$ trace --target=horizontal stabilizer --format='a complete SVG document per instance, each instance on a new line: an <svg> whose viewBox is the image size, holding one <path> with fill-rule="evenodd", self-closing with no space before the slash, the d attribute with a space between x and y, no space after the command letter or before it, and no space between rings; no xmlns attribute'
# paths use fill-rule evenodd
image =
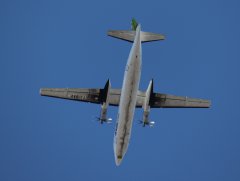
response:
<svg viewBox="0 0 240 181"><path fill-rule="evenodd" d="M135 41L134 40L136 31L124 30L110 30L109 32L108 30L108 35L119 39L125 40L131 42ZM147 42L154 41L163 40L165 39L164 35L158 34L147 32L142 32L141 30L141 42Z"/></svg>
<svg viewBox="0 0 240 181"><path fill-rule="evenodd" d="M147 32L141 32L141 41L144 42L148 42L155 41L164 40L165 39L164 35L158 34Z"/></svg>
<svg viewBox="0 0 240 181"><path fill-rule="evenodd" d="M119 39L125 40L131 42L135 41L134 40L135 35L135 31L123 30L110 30L109 32L108 30L108 35Z"/></svg>

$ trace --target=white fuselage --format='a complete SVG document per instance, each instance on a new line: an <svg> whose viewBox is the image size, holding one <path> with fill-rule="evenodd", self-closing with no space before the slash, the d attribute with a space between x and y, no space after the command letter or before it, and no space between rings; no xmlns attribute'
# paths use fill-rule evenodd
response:
<svg viewBox="0 0 240 181"><path fill-rule="evenodd" d="M129 56L125 70L123 83L121 93L119 108L116 125L115 135L114 136L114 150L116 166L120 164L127 150L131 134L131 131L134 113L137 99L137 94L139 86L140 79L141 73L142 54L141 43L141 28L139 24L136 30L136 33L132 47Z"/></svg>

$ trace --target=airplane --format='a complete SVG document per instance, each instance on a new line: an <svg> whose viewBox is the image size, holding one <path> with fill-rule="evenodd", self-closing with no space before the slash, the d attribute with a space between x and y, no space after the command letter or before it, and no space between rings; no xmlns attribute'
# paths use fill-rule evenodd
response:
<svg viewBox="0 0 240 181"><path fill-rule="evenodd" d="M101 108L100 117L97 118L100 123L109 123L113 120L107 117L107 110L108 106L119 106L116 122L113 142L115 161L116 165L119 166L123 159L127 151L131 134L131 132L135 108L143 108L143 115L141 123L143 127L148 126L152 127L155 122L149 120L150 108L209 108L211 104L210 100L199 99L172 95L154 92L153 85L153 80L151 80L146 91L140 91L139 86L141 73L142 53L142 43L166 39L163 35L141 31L141 25L134 19L132 19L131 30L111 30L107 32L109 36L128 41L133 43L130 52L125 69L124 74L122 89L112 89L109 78L104 87L99 89L93 88L41 88L40 91L41 96L45 96L92 103L101 104Z"/></svg>

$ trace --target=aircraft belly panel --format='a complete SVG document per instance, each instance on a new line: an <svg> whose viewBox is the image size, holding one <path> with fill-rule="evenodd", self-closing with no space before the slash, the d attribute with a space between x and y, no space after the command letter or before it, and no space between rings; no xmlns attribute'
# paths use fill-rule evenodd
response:
<svg viewBox="0 0 240 181"><path fill-rule="evenodd" d="M136 104L140 78L141 72L141 45L139 32L135 35L138 36L135 40L130 53L126 67L124 75L124 79L123 84L120 100L118 117L116 134L114 140L114 144L115 158L117 165L120 164L121 161L127 150L131 133L133 118Z"/></svg>

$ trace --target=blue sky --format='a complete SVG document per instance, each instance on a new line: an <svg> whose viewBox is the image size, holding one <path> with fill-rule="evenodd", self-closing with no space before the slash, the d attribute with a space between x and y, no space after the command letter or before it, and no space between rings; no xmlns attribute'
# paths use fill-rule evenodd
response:
<svg viewBox="0 0 240 181"><path fill-rule="evenodd" d="M72 0L66 1L0 0L0 81L1 85L0 104L0 180L5 181L23 180L28 181L72 180L168 180L190 181L210 180L223 181L227 180L236 181L240 180L240 113L239 109L240 95L239 69L240 65L240 48L239 0L211 0L193 1L189 0L155 1L80 1ZM157 123L153 129L142 127L134 123L131 141L128 151L120 167L114 166L113 143L114 125L101 125L93 121L93 117L99 115L101 105L96 105L41 97L38 90L42 87L59 87L102 88L109 77L114 88L121 88L124 69L131 46L130 43L107 37L106 33L108 29L130 29L130 21L133 16L141 23L143 31L162 33L167 37L165 41L143 44L143 65L140 89L146 89L151 78L155 80L155 91L178 95L212 99L212 109L152 109L150 118ZM109 108L109 116L116 120L117 108ZM138 109L135 115L135 120L142 118L142 110Z"/></svg>

